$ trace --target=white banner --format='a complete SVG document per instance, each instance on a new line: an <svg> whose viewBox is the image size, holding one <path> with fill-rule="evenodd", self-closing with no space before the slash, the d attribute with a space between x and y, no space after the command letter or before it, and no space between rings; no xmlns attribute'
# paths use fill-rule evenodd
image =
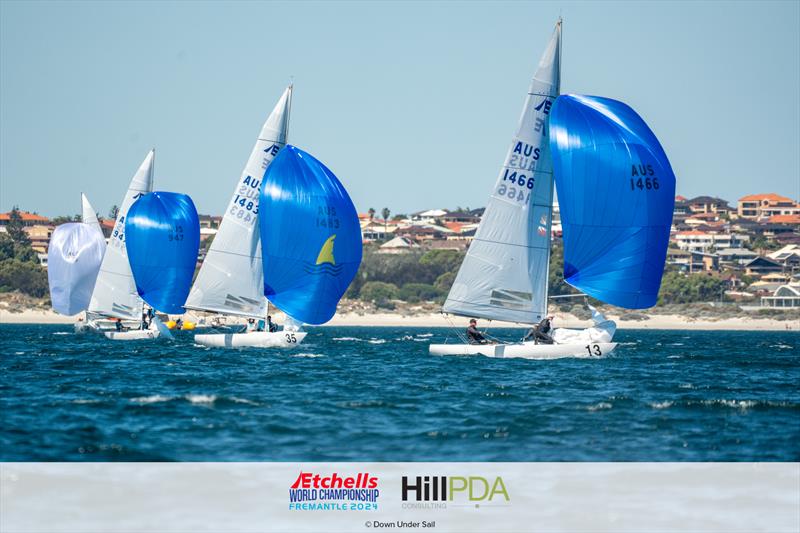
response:
<svg viewBox="0 0 800 533"><path fill-rule="evenodd" d="M560 531L581 532L753 531L800 532L800 463L4 463L0 465L0 530L4 532L175 532L364 531L387 530L480 532Z"/></svg>

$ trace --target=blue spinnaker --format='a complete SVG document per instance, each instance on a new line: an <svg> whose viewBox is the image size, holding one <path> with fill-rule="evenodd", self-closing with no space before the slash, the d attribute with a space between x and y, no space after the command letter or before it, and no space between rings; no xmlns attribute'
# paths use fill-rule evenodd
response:
<svg viewBox="0 0 800 533"><path fill-rule="evenodd" d="M563 230L564 250L564 277L568 283L589 295L610 304L633 309L655 306L664 267L674 205L675 177L663 148L648 126L634 110L622 102L596 96L562 95L557 100L550 115L550 141Z"/></svg>
<svg viewBox="0 0 800 533"><path fill-rule="evenodd" d="M264 293L270 302L296 320L310 324L321 324L328 321L335 313L337 305L358 270L362 256L361 233L356 210L346 190L334 174L322 163L309 154L291 145L287 145L277 155L265 172L260 195L259 217L264 275Z"/></svg>
<svg viewBox="0 0 800 533"><path fill-rule="evenodd" d="M167 192L153 192L138 199L130 208L125 226L127 253L138 293L143 300L156 310L167 313L180 314L185 312L183 306L189 292L197 260L199 247L199 221L196 209L190 197L183 194Z"/></svg>

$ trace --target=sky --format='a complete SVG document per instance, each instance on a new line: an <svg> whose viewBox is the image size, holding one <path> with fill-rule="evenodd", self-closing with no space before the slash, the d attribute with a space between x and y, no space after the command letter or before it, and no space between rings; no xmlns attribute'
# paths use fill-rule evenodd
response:
<svg viewBox="0 0 800 533"><path fill-rule="evenodd" d="M315 155L339 176L360 211L389 207L394 214L437 208L484 206L514 132L531 77L559 16L563 17L562 92L600 95L627 102L645 119L661 141L677 177L677 192L685 196L715 195L733 202L747 193L774 192L797 199L800 195L800 2L533 2L294 2L290 3L226 2L19 2L0 0L0 212L15 206L50 216L80 212L80 192L85 192L101 215L121 201L128 183L151 146L156 148L155 189L190 193L201 213L220 214L228 202L262 123L291 79L295 84L289 141Z"/></svg>

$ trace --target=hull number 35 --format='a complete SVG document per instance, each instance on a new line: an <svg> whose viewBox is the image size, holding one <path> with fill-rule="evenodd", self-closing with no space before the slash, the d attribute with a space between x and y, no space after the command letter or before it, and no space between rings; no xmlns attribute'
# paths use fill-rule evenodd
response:
<svg viewBox="0 0 800 533"><path fill-rule="evenodd" d="M600 346L597 344L591 344L585 346L590 356L603 356Z"/></svg>

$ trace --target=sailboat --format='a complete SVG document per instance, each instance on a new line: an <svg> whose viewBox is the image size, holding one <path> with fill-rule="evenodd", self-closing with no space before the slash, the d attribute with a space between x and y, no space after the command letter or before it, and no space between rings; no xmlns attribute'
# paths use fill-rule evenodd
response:
<svg viewBox="0 0 800 533"><path fill-rule="evenodd" d="M299 344L307 334L302 328L304 324L318 325L327 322L335 313L337 305L355 276L362 258L361 233L356 210L344 186L328 168L310 154L292 145L287 145L275 157L262 178L259 199L259 223L263 272L263 295L287 316L284 330L195 336L196 341L209 346L228 347L284 347Z"/></svg>
<svg viewBox="0 0 800 533"><path fill-rule="evenodd" d="M554 176L558 183L565 247L565 278L568 283L603 301L628 307L653 305L662 274L672 212L675 179L663 150L644 122L626 105L601 107L589 98L559 96L560 78L561 23L560 19L531 83L519 125L479 227L443 307L444 313L531 325L540 322L547 314L549 265ZM527 342L484 344L431 344L430 353L440 355L478 354L493 357L551 358L608 355L617 345L612 341L617 325L590 306L594 325L584 330L554 329L554 344ZM625 164L638 165L645 172L659 173L660 187L652 187L652 174L640 190L636 179L628 189L631 168ZM595 136L594 123L602 124L605 135Z"/></svg>
<svg viewBox="0 0 800 533"><path fill-rule="evenodd" d="M184 194L168 192L154 192L142 196L131 206L125 224L126 246L132 273L139 296L156 312L175 314L184 314L183 305L189 292L199 251L199 218L193 202L190 197ZM109 332L104 335L113 340L153 339L162 336L171 338L171 334L158 317L154 316L152 320L156 328Z"/></svg>
<svg viewBox="0 0 800 533"><path fill-rule="evenodd" d="M94 210L85 195L81 193L82 209L81 223L67 223L58 226L52 234L48 248L48 278L51 301L53 309L60 314L71 316L86 310L89 305L91 296L106 248L106 243Z"/></svg>
<svg viewBox="0 0 800 533"><path fill-rule="evenodd" d="M154 167L154 150L150 150L132 179L121 204L116 219L92 294L88 310L87 322L82 328L98 331L112 327L107 318L123 320L130 324L140 324L143 310L143 302L137 292L129 263L125 238L125 223L130 206L140 197L152 191Z"/></svg>
<svg viewBox="0 0 800 533"><path fill-rule="evenodd" d="M185 305L186 309L256 320L263 320L268 314L268 303L263 293L263 275L260 230L257 222L260 216L259 190L264 173L287 141L293 86L289 85L286 89L263 125L243 171L237 183L217 232L203 262ZM302 341L305 336L303 332L287 330L283 335L257 335L250 333L233 336L221 333L195 335L195 342L208 346L272 346L291 347Z"/></svg>

